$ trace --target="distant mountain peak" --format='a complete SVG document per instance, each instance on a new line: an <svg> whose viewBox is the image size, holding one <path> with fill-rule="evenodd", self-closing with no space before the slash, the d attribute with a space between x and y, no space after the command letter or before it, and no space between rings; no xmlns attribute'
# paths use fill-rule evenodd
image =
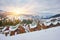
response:
<svg viewBox="0 0 60 40"><path fill-rule="evenodd" d="M57 14L51 17L50 18L60 17L60 14Z"/></svg>
<svg viewBox="0 0 60 40"><path fill-rule="evenodd" d="M2 10L0 10L0 11L4 11Z"/></svg>

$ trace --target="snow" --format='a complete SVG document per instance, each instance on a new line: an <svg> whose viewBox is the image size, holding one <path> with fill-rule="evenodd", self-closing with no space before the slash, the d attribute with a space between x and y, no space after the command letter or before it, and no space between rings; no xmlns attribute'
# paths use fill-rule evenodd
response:
<svg viewBox="0 0 60 40"><path fill-rule="evenodd" d="M14 26L10 26L9 30L11 31L15 31L18 27Z"/></svg>
<svg viewBox="0 0 60 40"><path fill-rule="evenodd" d="M60 21L57 22L60 23Z"/></svg>
<svg viewBox="0 0 60 40"><path fill-rule="evenodd" d="M49 18L51 19L47 19L46 22L48 22L52 20L54 18Z"/></svg>
<svg viewBox="0 0 60 40"><path fill-rule="evenodd" d="M5 33L10 32L8 31L10 30L6 30L6 31L3 32Z"/></svg>
<svg viewBox="0 0 60 40"><path fill-rule="evenodd" d="M55 25L59 22L57 21L51 23L54 25Z"/></svg>
<svg viewBox="0 0 60 40"><path fill-rule="evenodd" d="M49 26L52 22L53 25L59 24L57 23L60 23L60 19L56 18L52 18L50 19L49 19L44 22L43 22L45 26ZM54 21L50 21L54 19L55 19L57 20Z"/></svg>
<svg viewBox="0 0 60 40"><path fill-rule="evenodd" d="M0 40L60 40L60 26L56 27L51 28L38 31L28 33L20 34L13 36L7 36L7 37L3 35L5 34L0 34Z"/></svg>
<svg viewBox="0 0 60 40"><path fill-rule="evenodd" d="M38 25L35 24L30 24L30 28L34 28Z"/></svg>
<svg viewBox="0 0 60 40"><path fill-rule="evenodd" d="M56 20L59 22L57 23L60 23L60 19Z"/></svg>
<svg viewBox="0 0 60 40"><path fill-rule="evenodd" d="M28 25L25 24L21 27L24 27L25 31L28 32L30 31ZM30 28L34 28L38 25L34 24L29 24L30 26Z"/></svg>
<svg viewBox="0 0 60 40"><path fill-rule="evenodd" d="M8 27L5 27L1 30L3 31Z"/></svg>
<svg viewBox="0 0 60 40"><path fill-rule="evenodd" d="M26 25L23 26L26 32L30 31L29 30L29 29L28 25L24 26Z"/></svg>
<svg viewBox="0 0 60 40"><path fill-rule="evenodd" d="M48 26L52 23L50 22L44 22L45 27L46 26Z"/></svg>
<svg viewBox="0 0 60 40"><path fill-rule="evenodd" d="M10 25L9 30L8 30L4 32L11 31L15 31L18 27L20 24L15 25L17 26L11 26ZM4 27L4 29L2 29L2 33L6 28L8 27Z"/></svg>

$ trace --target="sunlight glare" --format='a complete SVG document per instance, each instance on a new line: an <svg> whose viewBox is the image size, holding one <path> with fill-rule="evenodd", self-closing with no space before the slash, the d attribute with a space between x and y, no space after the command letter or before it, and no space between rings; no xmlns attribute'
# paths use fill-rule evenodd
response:
<svg viewBox="0 0 60 40"><path fill-rule="evenodd" d="M25 9L16 8L12 10L12 11L14 15L25 14L29 11Z"/></svg>

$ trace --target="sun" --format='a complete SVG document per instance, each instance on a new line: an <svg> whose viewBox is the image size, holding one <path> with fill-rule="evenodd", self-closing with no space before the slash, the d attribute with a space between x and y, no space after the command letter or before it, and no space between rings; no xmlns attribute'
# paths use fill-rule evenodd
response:
<svg viewBox="0 0 60 40"><path fill-rule="evenodd" d="M20 8L14 8L13 10L12 8L13 15L25 14L29 11L28 10Z"/></svg>
<svg viewBox="0 0 60 40"><path fill-rule="evenodd" d="M16 14L21 14L21 11L19 10L14 10L13 12Z"/></svg>

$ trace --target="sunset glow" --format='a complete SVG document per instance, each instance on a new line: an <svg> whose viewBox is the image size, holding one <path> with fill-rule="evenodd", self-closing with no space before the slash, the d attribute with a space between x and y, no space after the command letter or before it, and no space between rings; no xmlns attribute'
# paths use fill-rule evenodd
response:
<svg viewBox="0 0 60 40"><path fill-rule="evenodd" d="M15 8L13 10L12 8L13 15L25 14L28 13L28 10L25 9Z"/></svg>

